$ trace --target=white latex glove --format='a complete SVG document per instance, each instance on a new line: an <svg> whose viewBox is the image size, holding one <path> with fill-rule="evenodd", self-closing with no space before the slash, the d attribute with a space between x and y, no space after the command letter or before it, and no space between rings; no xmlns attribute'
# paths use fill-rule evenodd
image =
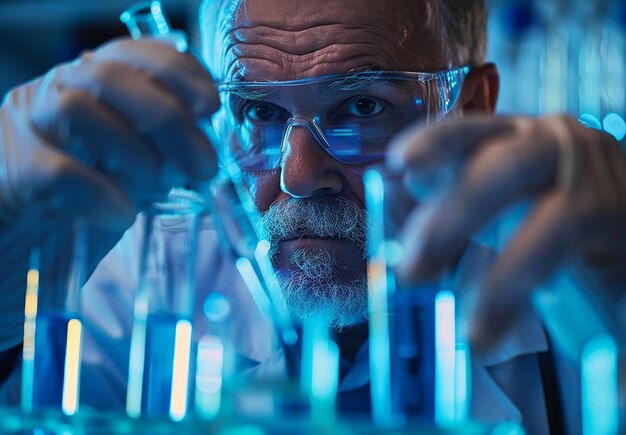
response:
<svg viewBox="0 0 626 435"><path fill-rule="evenodd" d="M175 185L209 178L217 170L214 150L197 126L196 121L213 113L220 103L209 73L193 56L179 52L166 42L147 39L134 41L124 37L111 42L71 63L60 65L44 76L14 90L7 95L0 110L0 350L21 342L26 271L29 253L35 245L43 245L42 262L63 254L71 246L68 228L73 218L82 217L93 229L90 246L90 266L94 266L134 220L137 213L149 202L162 197Z"/></svg>
<svg viewBox="0 0 626 435"><path fill-rule="evenodd" d="M420 191L425 174L442 167L454 168L451 184L428 210L426 217L417 209L406 224L406 258L399 271L407 281L436 275L457 257L470 237L501 216L508 207L523 202L531 202L531 210L517 224L515 233L485 277L477 298L472 337L478 347L491 345L502 335L529 293L565 263L576 262L588 275L593 275L598 299L613 302L626 294L626 158L613 138L598 131L583 127L573 119L563 116L536 119L484 116L451 120L431 129L406 132L394 143L388 165L396 170L405 171L405 181L411 191Z"/></svg>

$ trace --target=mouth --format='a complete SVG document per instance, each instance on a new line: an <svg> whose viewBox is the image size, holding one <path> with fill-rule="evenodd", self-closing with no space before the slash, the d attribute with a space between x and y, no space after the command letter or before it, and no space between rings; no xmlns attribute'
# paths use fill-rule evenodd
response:
<svg viewBox="0 0 626 435"><path fill-rule="evenodd" d="M290 242L290 241L307 239L328 240L346 240L346 239L334 237L321 236L313 234L302 234L295 236L286 238L279 241L279 243Z"/></svg>
<svg viewBox="0 0 626 435"><path fill-rule="evenodd" d="M327 279L333 278L343 282L351 282L356 279L361 279L366 269L365 256L362 249L353 241L343 238L324 237L305 235L286 239L278 243L276 252L275 265L278 271L288 272L290 274L301 271L301 263L297 262L307 258L314 263L321 258L331 259L333 273L328 272Z"/></svg>
<svg viewBox="0 0 626 435"><path fill-rule="evenodd" d="M303 234L291 237L280 240L278 243L280 245L287 243L296 243L300 242L305 243L355 243L350 240L346 238L339 237L325 236L321 236L313 234Z"/></svg>

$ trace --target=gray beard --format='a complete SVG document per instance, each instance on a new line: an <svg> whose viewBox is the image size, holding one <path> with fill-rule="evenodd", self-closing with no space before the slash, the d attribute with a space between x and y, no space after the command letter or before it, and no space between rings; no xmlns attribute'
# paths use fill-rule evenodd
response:
<svg viewBox="0 0 626 435"><path fill-rule="evenodd" d="M329 326L339 329L359 323L366 319L368 310L367 291L367 279L364 272L360 278L347 282L341 280L339 267L334 254L327 249L297 249L288 260L289 273L279 275L279 282L287 305L291 313L301 321L313 318L325 318ZM273 205L269 210L262 214L260 229L261 233L271 244L270 256L275 263L278 255L278 245L280 241L306 236L332 238L348 240L356 244L365 258L366 246L366 220L364 210L352 201L341 198L324 199L298 199L282 201Z"/></svg>
<svg viewBox="0 0 626 435"><path fill-rule="evenodd" d="M295 268L290 272L289 276L280 276L279 281L287 306L293 315L302 322L314 318L324 318L330 327L340 329L357 324L367 318L367 282L365 274L359 279L345 283L340 281L335 257L332 252L322 249L297 249L289 260Z"/></svg>

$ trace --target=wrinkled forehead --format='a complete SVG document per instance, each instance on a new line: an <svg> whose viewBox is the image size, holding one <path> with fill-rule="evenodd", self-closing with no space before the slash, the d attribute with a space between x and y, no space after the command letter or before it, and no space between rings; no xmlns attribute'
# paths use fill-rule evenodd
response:
<svg viewBox="0 0 626 435"><path fill-rule="evenodd" d="M446 68L450 64L443 56L443 50L436 46L431 30L427 29L428 9L423 1L401 0L225 0L219 15L215 37L220 47L219 70L222 80L290 80L371 69L426 71Z"/></svg>

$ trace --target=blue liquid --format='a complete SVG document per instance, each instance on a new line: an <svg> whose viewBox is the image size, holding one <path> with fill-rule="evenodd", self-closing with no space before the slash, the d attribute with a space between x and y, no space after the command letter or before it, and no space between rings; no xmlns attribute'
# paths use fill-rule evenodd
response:
<svg viewBox="0 0 626 435"><path fill-rule="evenodd" d="M395 293L393 303L393 320L390 325L392 409L393 414L403 415L410 419L416 419L430 422L434 421L435 401L435 315L434 311L435 291L428 289L418 289L414 290L400 290Z"/></svg>
<svg viewBox="0 0 626 435"><path fill-rule="evenodd" d="M66 313L52 312L51 313L39 314L36 319L35 348L33 385L33 410L39 410L45 408L54 408L61 409L67 340L68 322L76 316Z"/></svg>
<svg viewBox="0 0 626 435"><path fill-rule="evenodd" d="M146 338L145 359L142 396L142 414L152 416L169 416L172 387L172 376L173 372L176 328L177 323L181 318L168 314L155 314L149 316L147 321Z"/></svg>

